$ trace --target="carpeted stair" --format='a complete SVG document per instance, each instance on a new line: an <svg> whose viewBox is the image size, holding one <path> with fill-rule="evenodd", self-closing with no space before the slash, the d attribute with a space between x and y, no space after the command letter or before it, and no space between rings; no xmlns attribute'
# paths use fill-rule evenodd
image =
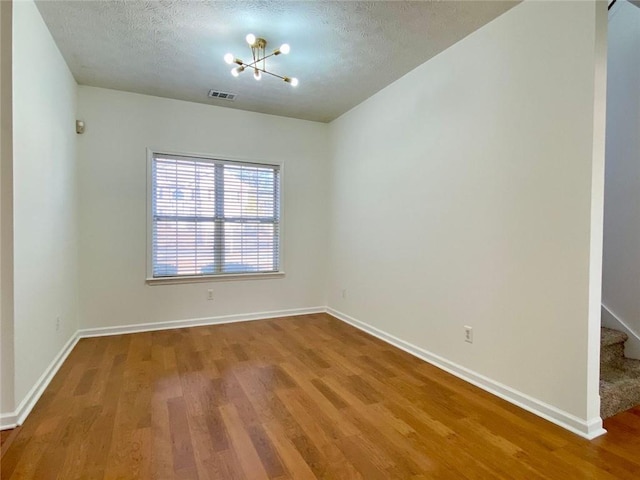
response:
<svg viewBox="0 0 640 480"><path fill-rule="evenodd" d="M607 418L640 404L640 360L631 359L624 357L624 344L628 337L624 332L602 327L601 332L600 386L601 406L601 418Z"/></svg>

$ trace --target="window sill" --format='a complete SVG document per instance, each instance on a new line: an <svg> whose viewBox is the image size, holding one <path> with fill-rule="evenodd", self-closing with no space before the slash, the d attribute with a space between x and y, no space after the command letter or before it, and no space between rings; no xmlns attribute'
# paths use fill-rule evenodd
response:
<svg viewBox="0 0 640 480"><path fill-rule="evenodd" d="M263 280L277 278L282 278L285 276L285 272L272 272L268 273L254 273L234 274L212 275L193 276L171 277L147 278L146 283L150 285L183 284L209 282L227 281L250 280Z"/></svg>

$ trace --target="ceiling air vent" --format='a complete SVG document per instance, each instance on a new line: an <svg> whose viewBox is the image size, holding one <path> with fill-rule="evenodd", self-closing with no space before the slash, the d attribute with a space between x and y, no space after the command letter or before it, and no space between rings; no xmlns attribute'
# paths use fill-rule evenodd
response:
<svg viewBox="0 0 640 480"><path fill-rule="evenodd" d="M208 93L208 97L212 98L223 99L231 101L235 100L237 96L237 94L226 92L218 91L211 89Z"/></svg>

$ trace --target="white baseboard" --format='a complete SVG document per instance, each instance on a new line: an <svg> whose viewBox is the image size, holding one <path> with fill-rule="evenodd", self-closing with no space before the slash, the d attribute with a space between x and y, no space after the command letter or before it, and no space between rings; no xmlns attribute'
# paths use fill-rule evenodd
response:
<svg viewBox="0 0 640 480"><path fill-rule="evenodd" d="M568 430L582 437L591 440L607 432L602 428L602 419L598 417L586 421L573 415L491 379L396 337L366 323L331 308L327 308L327 313L349 324L421 359L439 368L509 402Z"/></svg>
<svg viewBox="0 0 640 480"><path fill-rule="evenodd" d="M77 331L75 332L52 361L41 376L20 403L14 412L0 414L0 430L4 430L14 428L21 425L34 407L44 391L75 346L80 338Z"/></svg>
<svg viewBox="0 0 640 480"><path fill-rule="evenodd" d="M0 430L4 430L14 428L22 424L64 361L80 339L84 338L124 334L200 326L240 322L290 316L302 315L326 312L326 307L316 307L252 313L162 322L144 324L126 325L99 328L79 329L68 341L14 412L0 414Z"/></svg>
<svg viewBox="0 0 640 480"><path fill-rule="evenodd" d="M80 338L84 338L104 336L163 330L231 323L241 322L291 316L303 315L326 312L326 307L315 307L262 312L241 314L225 315L221 316L190 319L140 324L82 329L78 331Z"/></svg>
<svg viewBox="0 0 640 480"><path fill-rule="evenodd" d="M640 359L640 336L630 327L604 304L601 304L601 322L602 326L622 331L627 334L629 338L625 343L625 356L636 359Z"/></svg>

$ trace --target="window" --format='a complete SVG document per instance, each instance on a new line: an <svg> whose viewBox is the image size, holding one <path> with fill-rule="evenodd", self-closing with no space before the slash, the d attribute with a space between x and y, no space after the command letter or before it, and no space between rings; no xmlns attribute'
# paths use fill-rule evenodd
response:
<svg viewBox="0 0 640 480"><path fill-rule="evenodd" d="M151 243L150 274L153 279L202 276L222 276L232 274L259 274L280 272L280 169L278 165L259 164L158 153L152 153L150 160L150 213Z"/></svg>

